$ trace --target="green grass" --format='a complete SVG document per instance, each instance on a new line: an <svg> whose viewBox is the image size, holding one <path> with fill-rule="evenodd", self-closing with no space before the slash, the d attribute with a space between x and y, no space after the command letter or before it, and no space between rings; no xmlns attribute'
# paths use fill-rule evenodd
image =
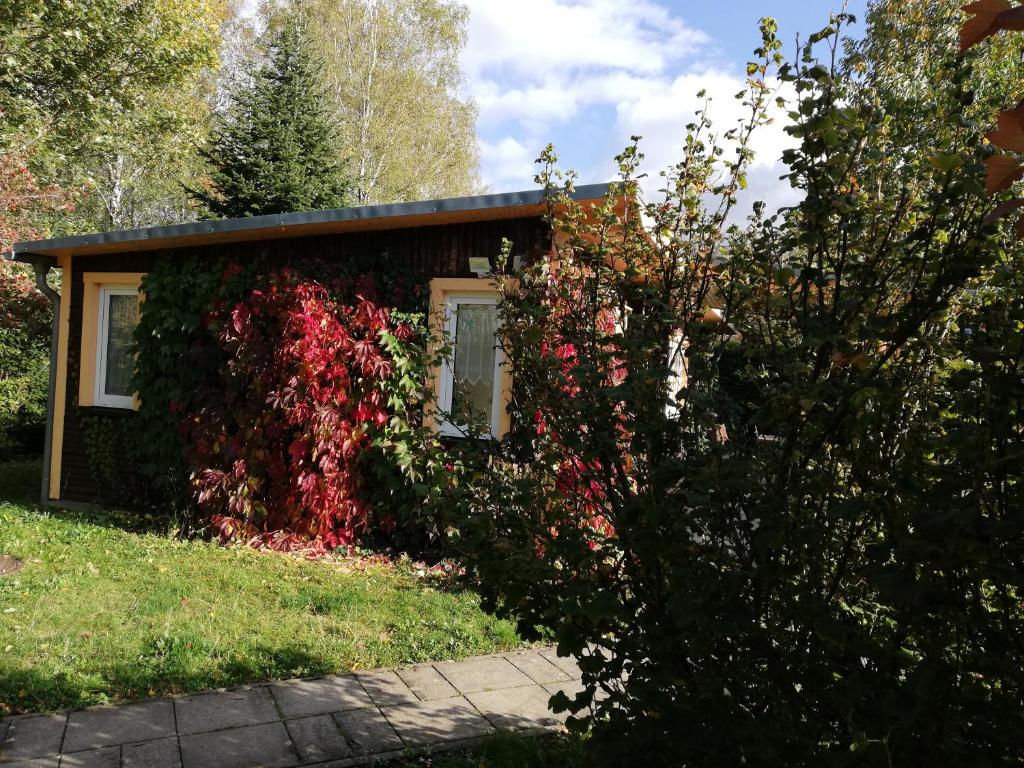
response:
<svg viewBox="0 0 1024 768"><path fill-rule="evenodd" d="M587 758L585 737L566 734L540 737L522 734L501 734L485 741L479 746L469 750L431 756L423 756L389 763L387 768L584 768L590 764Z"/></svg>
<svg viewBox="0 0 1024 768"><path fill-rule="evenodd" d="M38 463L0 464L0 553L22 558L26 566L16 575L0 578L0 712L42 711L251 682L429 660L455 659L522 645L512 625L483 613L476 594L418 578L411 566L370 565L363 569L301 560L288 556L124 531L102 513L61 511L32 503L39 486Z"/></svg>

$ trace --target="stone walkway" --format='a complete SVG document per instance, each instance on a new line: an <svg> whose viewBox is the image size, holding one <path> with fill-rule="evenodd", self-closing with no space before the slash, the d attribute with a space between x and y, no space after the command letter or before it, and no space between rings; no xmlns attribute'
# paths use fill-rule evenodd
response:
<svg viewBox="0 0 1024 768"><path fill-rule="evenodd" d="M335 768L370 764L422 750L454 748L500 730L555 728L561 719L547 710L548 698L561 689L571 698L580 688L579 671L572 659L560 658L549 648L447 662L283 682L48 715L27 715L0 719L0 768L288 768L314 766Z"/></svg>

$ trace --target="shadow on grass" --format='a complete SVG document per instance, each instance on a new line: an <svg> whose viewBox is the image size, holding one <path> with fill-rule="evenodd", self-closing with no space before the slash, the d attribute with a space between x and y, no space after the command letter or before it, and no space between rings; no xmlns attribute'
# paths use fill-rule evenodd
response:
<svg viewBox="0 0 1024 768"><path fill-rule="evenodd" d="M37 669L7 666L0 655L0 703L5 703L9 709L0 709L0 715L84 708L98 704L122 702L185 693L195 693L218 688L227 688L279 679L271 674L272 670L302 670L303 676L312 677L335 673L325 662L294 646L285 648L258 647L250 649L246 656L227 658L218 666L193 672L175 662L172 654L154 665L151 659L112 664L96 671L91 680L76 680L67 674L44 674Z"/></svg>
<svg viewBox="0 0 1024 768"><path fill-rule="evenodd" d="M503 733L489 737L473 748L446 753L425 755L412 758L402 758L382 764L380 768L476 768L585 768L593 764L592 756L587 752L587 741L584 735L570 734Z"/></svg>
<svg viewBox="0 0 1024 768"><path fill-rule="evenodd" d="M0 503L9 503L24 506L38 507L40 499L41 475L41 458L0 462Z"/></svg>
<svg viewBox="0 0 1024 768"><path fill-rule="evenodd" d="M153 513L95 507L88 505L75 509L59 506L40 504L41 478L41 458L28 458L0 462L0 504L6 503L43 513L54 518L71 522L84 522L102 527L122 530L135 533L171 534L175 526L180 524L180 520L171 520L165 515Z"/></svg>

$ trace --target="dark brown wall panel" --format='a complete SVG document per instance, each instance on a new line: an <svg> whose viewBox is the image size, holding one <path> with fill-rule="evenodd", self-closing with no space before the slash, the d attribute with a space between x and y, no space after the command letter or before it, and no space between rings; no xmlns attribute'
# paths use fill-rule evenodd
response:
<svg viewBox="0 0 1024 768"><path fill-rule="evenodd" d="M433 277L470 277L469 262L470 257L487 257L493 268L504 237L514 242L513 252L529 258L546 250L550 241L548 229L538 217L405 229L316 236L121 254L78 256L73 259L70 293L67 399L62 458L61 498L69 501L98 502L106 495L93 475L82 417L101 413L112 418L131 420L132 413L114 409L96 408L80 409L77 405L82 324L83 272L149 272L159 260L170 259L182 260L190 256L225 257L241 261L260 254L280 263L298 259L315 258L338 261L358 259L423 280ZM118 456L118 465L130 472L130 463L126 456ZM115 451L124 446L113 445Z"/></svg>

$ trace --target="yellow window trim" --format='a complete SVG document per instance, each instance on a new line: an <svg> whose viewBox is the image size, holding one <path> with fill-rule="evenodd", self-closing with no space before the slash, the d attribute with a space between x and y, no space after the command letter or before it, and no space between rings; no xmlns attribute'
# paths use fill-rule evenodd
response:
<svg viewBox="0 0 1024 768"><path fill-rule="evenodd" d="M434 337L439 339L444 337L445 327L446 304L450 295L454 294L472 297L498 297L498 291L495 280L487 278L433 278L430 283L430 298L429 325ZM503 364L500 375L501 406L499 410L498 429L495 437L500 439L506 435L510 428L510 418L507 407L511 404L512 381L507 369ZM436 366L428 374L428 389L433 392L434 401L426 410L424 417L425 424L432 429L438 429L437 405L439 401L441 389L441 370ZM438 350L431 349L431 357Z"/></svg>
<svg viewBox="0 0 1024 768"><path fill-rule="evenodd" d="M78 405L87 407L95 405L96 377L97 335L99 316L99 298L101 289L105 287L125 287L134 288L139 291L144 273L86 272L83 276L84 285L82 311L82 330L79 381L79 390ZM137 395L133 395L132 410L138 410L139 402ZM143 299L140 291L140 304Z"/></svg>

